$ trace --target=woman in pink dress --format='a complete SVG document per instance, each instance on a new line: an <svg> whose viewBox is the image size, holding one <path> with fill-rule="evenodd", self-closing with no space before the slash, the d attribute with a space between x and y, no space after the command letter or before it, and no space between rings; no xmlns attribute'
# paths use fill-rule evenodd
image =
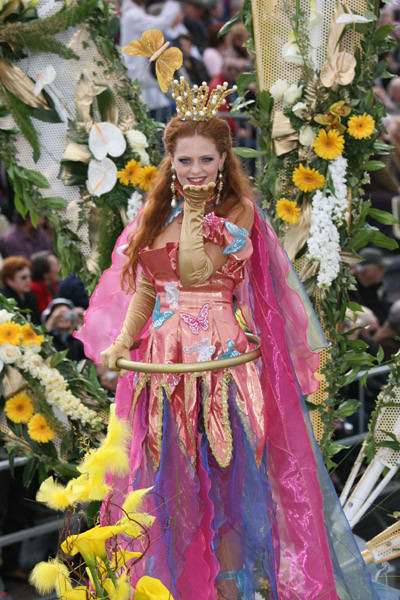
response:
<svg viewBox="0 0 400 600"><path fill-rule="evenodd" d="M85 343L86 354L98 362L100 353L104 365L115 370L118 357L163 364L216 360L249 352L251 347L234 314L234 301L239 306L250 329L261 338L261 359L232 368L183 374L128 372L120 381L116 394L117 414L131 424L130 478L114 477L112 506L121 506L126 491L153 486L147 509L158 517L150 532L151 546L138 565L138 573L156 576L169 588L175 600L256 599L258 592L273 600L334 600L347 598L362 600L377 598L322 461L304 406L303 395L315 392L319 385L314 376L320 361L315 350L326 342L306 297L272 228L250 198L250 183L233 151L229 125L217 116L203 121L183 120L175 116L166 127L164 138L166 153L157 180L139 217L125 229L114 250L112 267L106 271L92 297L85 324L78 335ZM111 509L110 519L119 518Z"/></svg>

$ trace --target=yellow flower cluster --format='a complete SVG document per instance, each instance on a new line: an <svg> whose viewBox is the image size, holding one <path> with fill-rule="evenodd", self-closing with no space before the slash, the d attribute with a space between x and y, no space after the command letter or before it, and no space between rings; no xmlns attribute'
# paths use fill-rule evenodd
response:
<svg viewBox="0 0 400 600"><path fill-rule="evenodd" d="M12 321L8 321L0 324L0 344L24 345L31 343L41 346L44 340L44 336L36 334L28 323L21 325Z"/></svg>
<svg viewBox="0 0 400 600"><path fill-rule="evenodd" d="M118 171L117 174L119 181L126 186L130 185L134 186L138 186L143 190L147 192L150 191L158 172L157 167L150 165L142 167L141 163L132 158L122 170Z"/></svg>
<svg viewBox="0 0 400 600"><path fill-rule="evenodd" d="M130 492L126 497L121 510L122 517L115 525L105 526L97 525L82 533L68 536L60 546L63 553L73 556L80 554L85 562L89 579L89 584L73 587L69 571L63 562L57 559L39 563L30 575L30 581L42 595L47 594L55 590L59 598L67 600L91 600L103 598L105 592L110 600L173 600L168 589L158 580L147 576L141 578L137 583L134 595L132 596L129 574L131 566L142 557L142 552L128 551L124 549L115 550L107 541L120 534L134 538L141 536L154 523L154 517L148 514L139 512L146 496L153 488ZM129 434L127 424L116 418L115 407L112 407L107 435L99 448L87 453L79 467L83 475L70 481L66 487L61 486L50 477L41 484L36 500L46 503L49 507L62 510L71 505L93 499L104 499L110 490L104 481L106 473L125 473L129 471L129 463L126 445Z"/></svg>
<svg viewBox="0 0 400 600"><path fill-rule="evenodd" d="M40 443L46 443L55 437L55 433L52 428L48 424L44 415L40 413L34 414L34 406L30 397L27 393L22 392L13 396L6 401L4 410L8 419L15 423L28 423L28 436L34 441Z"/></svg>
<svg viewBox="0 0 400 600"><path fill-rule="evenodd" d="M289 200L285 198L281 198L276 205L276 211L279 218L286 222L290 224L294 224L298 222L300 218L301 210L297 205L297 202Z"/></svg>

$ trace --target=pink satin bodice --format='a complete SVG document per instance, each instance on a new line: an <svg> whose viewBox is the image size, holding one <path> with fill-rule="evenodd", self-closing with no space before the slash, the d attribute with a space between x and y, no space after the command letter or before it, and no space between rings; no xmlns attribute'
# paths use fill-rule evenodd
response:
<svg viewBox="0 0 400 600"><path fill-rule="evenodd" d="M180 284L178 264L178 242L167 243L165 247L154 249L145 248L140 252L139 261L147 277L153 282L157 295L151 323L146 335L143 362L174 363L199 362L229 357L246 352L251 349L244 333L235 318L233 304L233 290L243 279L245 264L252 254L252 245L246 231L210 213L206 216L203 231L204 240L218 244L224 250L228 261L204 283L186 289ZM255 457L260 461L265 439L265 415L257 365L252 362L232 368L198 373L166 375L162 374L142 375L135 380L134 405L144 385L148 383L150 387L149 402L149 448L157 468L160 458L164 391L179 427L179 434L191 461L195 463L196 449L195 439L200 410L203 410L204 424L213 454L221 466L228 466L232 456L232 437L228 409L228 386L232 380L237 386L236 402L241 411L248 417L259 442Z"/></svg>

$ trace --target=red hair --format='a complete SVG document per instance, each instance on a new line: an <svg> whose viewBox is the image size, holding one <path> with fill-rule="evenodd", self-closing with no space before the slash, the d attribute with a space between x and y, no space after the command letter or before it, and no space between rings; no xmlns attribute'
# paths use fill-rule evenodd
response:
<svg viewBox="0 0 400 600"><path fill-rule="evenodd" d="M171 189L172 180L171 173L171 157L175 151L177 142L180 138L200 135L213 141L219 154L226 153L223 174L223 189L220 203L213 208L217 216L226 218L233 208L238 206L244 208L244 197L250 195L250 182L239 160L233 152L231 134L229 126L224 119L216 117L206 121L183 121L176 116L167 124L163 138L165 150L168 155L161 163L158 174L141 215L141 224L139 230L130 238L128 247L126 251L127 259L122 272L122 289L134 289L139 251L143 248L151 245L162 230L164 224L170 215L172 194Z"/></svg>
<svg viewBox="0 0 400 600"><path fill-rule="evenodd" d="M31 262L24 257L19 255L14 255L16 256L11 256L4 259L1 272L1 278L5 284L6 279L13 279L17 272L22 270L27 267L30 269L32 268Z"/></svg>

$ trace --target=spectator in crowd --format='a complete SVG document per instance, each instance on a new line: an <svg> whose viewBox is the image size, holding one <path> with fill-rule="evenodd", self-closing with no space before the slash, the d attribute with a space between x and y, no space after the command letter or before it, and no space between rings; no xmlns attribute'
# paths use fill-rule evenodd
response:
<svg viewBox="0 0 400 600"><path fill-rule="evenodd" d="M151 15L146 12L146 0L123 0L121 7L120 43L122 47L141 37L144 31L151 29L158 29L164 33L167 28L173 25L181 10L179 3L174 0L168 0L163 4L161 12L157 15ZM123 55L128 68L128 73L131 79L139 81L143 100L148 106L151 116L159 120L166 120L171 102L168 96L161 91L157 81L148 66L148 58Z"/></svg>
<svg viewBox="0 0 400 600"><path fill-rule="evenodd" d="M82 342L72 336L74 331L83 325L83 319L84 313L83 308L75 307L71 301L65 298L55 298L48 306L41 316L41 320L52 336L54 347L58 352L68 350L67 358L77 361L85 359L85 356Z"/></svg>
<svg viewBox="0 0 400 600"><path fill-rule="evenodd" d="M77 276L71 273L68 273L67 277L60 282L58 289L57 296L62 298L66 298L70 300L76 307L80 307L86 310L89 304L89 300L84 286L82 280Z"/></svg>
<svg viewBox="0 0 400 600"><path fill-rule="evenodd" d="M217 0L208 7L208 13L207 17L208 25L208 30L210 30L210 27L215 24L220 26L224 24L225 18L226 9L223 0Z"/></svg>
<svg viewBox="0 0 400 600"><path fill-rule="evenodd" d="M39 309L41 314L46 309L48 305L53 299L57 291L59 278L58 274L60 267L58 259L54 254L49 251L42 251L32 255L32 280L30 289L35 295L38 302Z"/></svg>
<svg viewBox="0 0 400 600"><path fill-rule="evenodd" d="M0 252L4 259L11 256L23 256L29 260L34 253L42 250L48 250L53 251L53 245L48 235L42 227L43 220L40 220L36 229L28 215L25 219L19 213L15 211L12 224L0 240Z"/></svg>
<svg viewBox="0 0 400 600"><path fill-rule="evenodd" d="M178 38L178 45L182 52L183 58L183 62L182 67L178 70L176 75L178 79L182 74L185 78L185 79L189 85L201 85L203 81L208 81L208 74L202 60L195 57L191 54L193 43L192 38L190 34L181 34Z"/></svg>
<svg viewBox="0 0 400 600"><path fill-rule="evenodd" d="M203 54L206 46L207 36L207 29L204 23L204 18L205 14L204 5L200 0L184 0L182 4L182 9L184 17L183 22L188 31L192 37L193 43L199 50L201 54Z"/></svg>
<svg viewBox="0 0 400 600"><path fill-rule="evenodd" d="M35 295L30 291L31 279L31 262L22 256L12 256L4 259L1 272L1 276L3 284L1 292L6 298L12 298L16 300L19 309L26 309L30 310L30 318L34 324L40 324L40 314L38 304Z"/></svg>
<svg viewBox="0 0 400 600"><path fill-rule="evenodd" d="M400 300L396 300L391 306L386 320L376 332L373 337L373 340L381 346L384 352L384 361L390 361L392 357L400 348Z"/></svg>
<svg viewBox="0 0 400 600"><path fill-rule="evenodd" d="M386 320L388 312L388 303L386 299L386 293L383 282L383 276L385 271L384 264L384 256L382 251L377 248L368 247L360 250L359 255L364 261L353 266L353 273L357 281L357 289L349 294L352 300L371 309L378 319L380 325Z"/></svg>
<svg viewBox="0 0 400 600"><path fill-rule="evenodd" d="M389 99L391 103L391 113L394 114L400 115L400 77L396 77L391 79L389 83L387 88Z"/></svg>
<svg viewBox="0 0 400 600"><path fill-rule="evenodd" d="M203 62L207 70L208 74L207 80L216 77L222 72L223 66L224 55L230 43L230 33L222 36L218 36L219 31L221 28L221 24L213 24L209 26L208 33L207 46L203 54Z"/></svg>
<svg viewBox="0 0 400 600"><path fill-rule="evenodd" d="M250 58L247 49L244 45L249 39L249 34L245 26L241 23L237 23L231 28L230 33L230 44L227 48L225 55L235 58L241 58L250 63Z"/></svg>

